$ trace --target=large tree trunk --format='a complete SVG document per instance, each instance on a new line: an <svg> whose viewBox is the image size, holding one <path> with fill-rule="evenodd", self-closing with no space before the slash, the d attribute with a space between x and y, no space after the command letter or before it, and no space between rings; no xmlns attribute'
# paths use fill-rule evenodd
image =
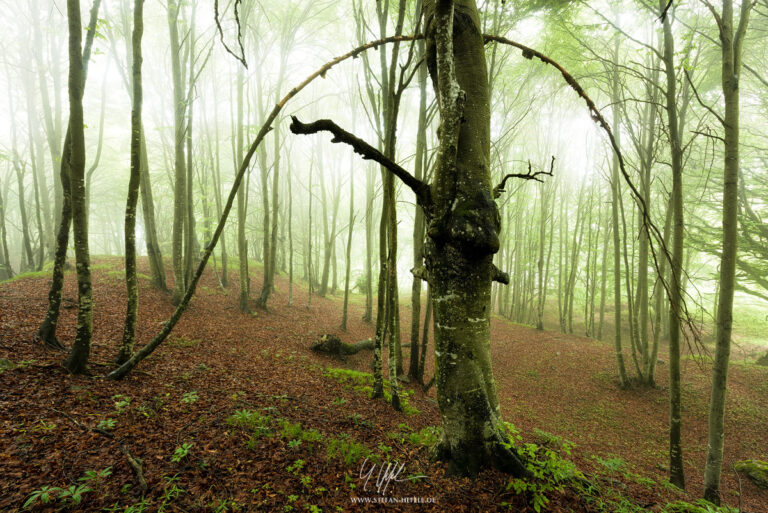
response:
<svg viewBox="0 0 768 513"><path fill-rule="evenodd" d="M127 297L127 303L122 344L116 359L117 364L122 365L132 356L136 329L138 309L138 283L136 271L136 215L141 175L142 107L143 96L141 71L142 63L142 53L141 42L143 34L143 0L135 0L132 45L132 84L133 88L132 97L130 156L131 166L125 217L125 273Z"/></svg>
<svg viewBox="0 0 768 513"><path fill-rule="evenodd" d="M490 170L490 113L485 52L475 0L458 0L454 11L454 2L449 0L425 1L428 65L438 98L441 116L440 139L433 188L435 218L430 224L425 252L425 263L430 280L434 305L434 318L437 397L442 419L443 435L437 449L437 455L449 461L451 472L474 476L482 466L491 465L523 476L526 471L519 458L503 445L506 440L491 366L490 347L490 295L492 278L496 273L492 260L499 247L500 219L498 209L491 195Z"/></svg>
<svg viewBox="0 0 768 513"><path fill-rule="evenodd" d="M85 372L89 357L92 333L92 310L93 306L89 254L87 216L85 208L85 148L82 98L84 82L83 60L81 56L82 31L79 0L68 0L67 5L69 32L69 88L71 145L70 172L73 233L74 237L78 288L78 309L76 338L64 365L70 372L76 374Z"/></svg>

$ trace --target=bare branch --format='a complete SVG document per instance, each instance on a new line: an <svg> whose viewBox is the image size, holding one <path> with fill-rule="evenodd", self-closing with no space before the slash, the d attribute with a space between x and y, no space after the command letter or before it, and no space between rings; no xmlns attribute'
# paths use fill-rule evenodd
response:
<svg viewBox="0 0 768 513"><path fill-rule="evenodd" d="M692 80L689 75L688 71L684 67L684 74L693 91L698 103L714 116L724 127L725 125L725 120L711 107L703 102L699 95L697 90Z"/></svg>
<svg viewBox="0 0 768 513"><path fill-rule="evenodd" d="M303 123L295 116L291 116L292 120L290 127L291 132L298 135L309 135L324 131L330 132L334 137L331 142L336 143L344 143L350 145L356 153L360 155L366 160L373 160L387 169L396 176L416 194L418 205L421 205L427 215L431 205L430 187L420 180L413 177L410 173L388 158L375 148L363 140L344 130L331 120L323 119L307 124Z"/></svg>
<svg viewBox="0 0 768 513"><path fill-rule="evenodd" d="M542 171L532 172L532 168L530 160L528 162L528 172L524 174L517 173L507 174L497 186L493 190L494 198L498 198L505 190L506 181L510 178L518 178L528 180L533 180L544 183L542 179L538 178L540 175L553 176L553 170L555 159L554 155L552 158L549 171Z"/></svg>
<svg viewBox="0 0 768 513"><path fill-rule="evenodd" d="M224 40L223 32L220 21L218 6L218 0L214 0L214 8L215 22L220 36L220 40L226 51L241 63L248 70L248 66L245 57L244 49L242 41L242 30L238 7L242 0L235 0L234 7L234 14L237 26L237 40L240 50L241 55L236 55L229 47Z"/></svg>

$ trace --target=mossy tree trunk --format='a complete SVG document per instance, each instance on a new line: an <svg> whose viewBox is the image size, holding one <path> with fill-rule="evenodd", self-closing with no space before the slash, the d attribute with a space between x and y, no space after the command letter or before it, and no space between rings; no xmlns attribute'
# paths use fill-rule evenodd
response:
<svg viewBox="0 0 768 513"><path fill-rule="evenodd" d="M490 465L522 476L527 471L519 458L503 445L506 441L491 364L490 349L490 296L492 279L498 271L491 262L499 247L500 215L491 194L490 159L490 119L489 92L483 39L475 0L459 0L455 2L448 0L429 0L424 3L427 39L427 63L439 101L440 115L440 139L432 191L435 215L430 224L425 251L425 265L429 276L434 310L434 325L437 397L442 419L443 435L436 453L450 462L450 469L457 474L475 475L481 467Z"/></svg>
<svg viewBox="0 0 768 513"><path fill-rule="evenodd" d="M92 310L93 306L89 254L87 216L85 205L85 151L83 109L82 103L84 80L84 68L82 54L82 31L79 0L68 0L67 5L69 32L69 86L71 147L70 162L70 180L73 230L76 260L78 291L78 309L76 338L64 365L72 374L85 373L90 351L92 332Z"/></svg>
<svg viewBox="0 0 768 513"><path fill-rule="evenodd" d="M719 295L716 319L717 328L716 347L709 416L708 451L705 470L705 499L720 505L720 483L723 460L725 404L733 318L733 304L737 250L738 222L739 140L739 105L740 101L739 86L742 46L754 2L742 1L738 26L734 28L733 0L723 0L722 12L718 15L712 8L719 29L722 57L722 86L725 109L723 119L724 165L723 214L723 235L720 268Z"/></svg>
<svg viewBox="0 0 768 513"><path fill-rule="evenodd" d="M672 226L672 246L669 319L670 327L669 352L670 396L670 422L669 432L670 482L683 490L685 486L682 446L682 414L680 356L681 320L683 312L681 308L682 300L681 279L682 275L684 224L682 177L683 166L682 147L680 139L676 88L677 84L674 61L674 41L669 16L665 16L663 24L664 35L663 60L666 79L666 88L665 95L668 124L667 131L669 139L672 164L671 218ZM649 384L653 384L652 367L648 367L649 373ZM659 8L663 10L665 6L664 0L659 0ZM660 273L664 274L664 267L660 267ZM665 224L665 234L669 232Z"/></svg>
<svg viewBox="0 0 768 513"><path fill-rule="evenodd" d="M72 212L70 178L71 133L68 126L66 133L60 160L59 174L62 192L60 207L56 214L58 225L54 255L54 264L52 274L51 284L48 295L48 308L46 316L37 333L37 337L48 347L63 349L63 345L57 339L56 332L60 309L66 257L72 218ZM87 68L92 48L101 0L94 0L90 13L89 25L82 56L82 82L84 87L87 76Z"/></svg>
<svg viewBox="0 0 768 513"><path fill-rule="evenodd" d="M125 274L127 297L127 304L122 343L115 362L121 365L132 356L135 337L138 309L138 284L136 270L136 214L141 176L142 118L142 105L143 97L141 69L142 65L142 55L141 42L143 34L143 0L135 0L132 42L132 101L131 124L130 153L130 174L125 216Z"/></svg>

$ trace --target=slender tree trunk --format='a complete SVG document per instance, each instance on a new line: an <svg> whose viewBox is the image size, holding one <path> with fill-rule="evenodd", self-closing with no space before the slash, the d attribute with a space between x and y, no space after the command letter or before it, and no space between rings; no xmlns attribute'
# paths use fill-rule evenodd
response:
<svg viewBox="0 0 768 513"><path fill-rule="evenodd" d="M125 217L125 268L127 299L127 305L122 344L115 362L120 365L124 363L132 356L136 329L139 297L136 270L136 215L141 173L142 107L143 96L141 67L142 67L143 5L144 0L135 0L132 45L132 79L133 91L132 98L130 156L131 166Z"/></svg>
<svg viewBox="0 0 768 513"><path fill-rule="evenodd" d="M672 244L671 281L669 285L670 303L669 319L670 323L669 355L670 391L670 437L669 441L670 453L670 482L681 489L685 489L682 443L682 410L680 364L680 342L681 330L680 321L683 313L681 307L682 299L680 285L681 281L684 228L682 178L682 150L679 132L674 55L674 42L669 17L665 17L663 24L664 34L664 51L663 56L666 78L666 107L668 122L667 132L669 137L672 165L672 175L673 181L671 197L672 223ZM660 9L664 8L664 0L659 0ZM665 279L662 273L659 279ZM659 273L664 272L663 266ZM654 381L651 375L649 381ZM665 232L669 231L665 225Z"/></svg>
<svg viewBox="0 0 768 513"><path fill-rule="evenodd" d="M149 171L148 158L143 128L144 126L140 127L141 139L141 146L140 187L142 211L144 224L144 235L147 253L150 266L152 285L156 288L162 291L167 291L165 272L165 268L158 238L155 216L154 202Z"/></svg>
<svg viewBox="0 0 768 513"><path fill-rule="evenodd" d="M373 244L372 236L373 228L374 179L375 173L370 165L366 172L366 202L365 225L366 250L365 283L366 303L363 318L364 322L371 322L373 318L373 262L372 264Z"/></svg>
<svg viewBox="0 0 768 513"><path fill-rule="evenodd" d="M613 236L614 290L614 343L616 355L620 386L625 389L629 384L626 371L622 349L622 325L621 276L621 255L619 213L619 163L618 158L614 153L612 162L611 181L612 202L611 213ZM619 99L619 85L618 68L614 66L612 72L612 109L613 115L612 126L617 127L616 138L619 145L619 135L620 117L618 105ZM618 56L619 41L617 37L614 49L614 57Z"/></svg>
<svg viewBox="0 0 768 513"><path fill-rule="evenodd" d="M307 253L308 291L306 308L309 309L311 305L311 301L313 289L312 258L312 238L313 234L312 227L312 211L313 195L312 191L313 177L313 165L311 162L309 173L308 196L309 194L308 218L307 245L308 249Z"/></svg>
<svg viewBox="0 0 768 513"><path fill-rule="evenodd" d="M293 301L294 259L293 237L292 218L293 203L292 200L292 176L290 163L289 161L287 176L288 198L288 211L287 215L288 231L288 239L289 243L288 254L289 261L288 268L289 279L288 300L289 307L293 305Z"/></svg>
<svg viewBox="0 0 768 513"><path fill-rule="evenodd" d="M63 349L63 346L56 337L56 331L60 310L66 255L72 218L72 203L70 175L71 136L70 125L68 124L60 161L59 175L62 190L61 211L58 226L51 283L48 295L48 307L45 318L37 333L37 337L43 342L45 346L57 349ZM94 0L91 10L88 30L82 56L82 80L81 95L87 78L87 69L96 28L101 0Z"/></svg>
<svg viewBox="0 0 768 513"><path fill-rule="evenodd" d="M245 187L241 186L237 192L237 239L239 266L239 307L241 312L249 312L249 291L248 258L245 230L246 218L246 201L245 196L246 192ZM243 139L244 75L243 68L239 66L237 76L237 105L236 136L235 165L242 160L244 146Z"/></svg>
<svg viewBox="0 0 768 513"><path fill-rule="evenodd" d="M64 365L70 373L77 374L85 372L89 357L92 333L92 315L93 301L92 296L88 237L87 214L85 208L85 148L82 99L84 83L84 67L81 55L82 35L79 0L68 0L67 5L69 32L69 88L71 147L70 170L73 232L74 236L78 287L78 309L76 338Z"/></svg>
<svg viewBox="0 0 768 513"><path fill-rule="evenodd" d="M349 221L346 254L345 287L343 306L343 313L341 325L342 332L347 330L348 306L350 287L351 259L351 249L354 220L354 167L352 167L350 172Z"/></svg>
<svg viewBox="0 0 768 513"><path fill-rule="evenodd" d="M0 186L0 268L0 281L12 278L14 274L12 268L9 254L7 232L5 217L5 202L3 189Z"/></svg>
<svg viewBox="0 0 768 513"><path fill-rule="evenodd" d="M181 52L178 26L180 14L180 7L176 0L168 0L168 19L171 47L170 51L172 68L174 108L174 198L172 240L172 259L174 278L174 287L172 301L173 305L178 305L183 297L185 289L185 271L183 257L185 219L187 216L185 199L187 195L185 151L185 93L181 65Z"/></svg>
<svg viewBox="0 0 768 513"><path fill-rule="evenodd" d="M411 300L412 314L410 344L410 361L408 374L411 379L418 380L419 362L419 332L421 312L421 301L422 279L414 275L412 283ZM426 101L427 71L425 66L420 66L418 73L418 79L420 95L419 114L417 133L415 161L415 177L422 181L424 177L424 164L426 153ZM423 266L424 216L421 207L416 206L414 220L413 243L413 261L414 269ZM417 41L417 55L422 56L427 52L424 41Z"/></svg>
<svg viewBox="0 0 768 513"><path fill-rule="evenodd" d="M739 108L740 99L739 86L742 46L754 2L742 1L738 27L734 31L733 0L723 0L722 12L718 21L722 55L722 86L725 108L723 120L724 142L723 236L720 267L719 296L716 321L717 326L716 347L710 403L708 449L704 480L706 500L720 505L720 483L723 460L725 403L727 387L733 317L733 306L738 228L739 132ZM682 266L682 252L678 263Z"/></svg>
<svg viewBox="0 0 768 513"><path fill-rule="evenodd" d="M424 380L424 376L427 353L429 329L432 324L431 322L432 312L432 301L430 287L427 285L426 300L426 307L423 327L422 330L422 334L420 356L419 366L417 379L421 385L425 385Z"/></svg>

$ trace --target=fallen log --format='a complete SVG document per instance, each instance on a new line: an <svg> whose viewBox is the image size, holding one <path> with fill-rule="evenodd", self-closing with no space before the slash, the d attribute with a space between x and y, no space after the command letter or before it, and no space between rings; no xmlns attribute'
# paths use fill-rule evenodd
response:
<svg viewBox="0 0 768 513"><path fill-rule="evenodd" d="M367 339L354 344L349 344L342 341L336 336L331 334L325 334L316 342L309 347L313 351L339 357L355 354L362 350L373 350L374 344L373 339Z"/></svg>

